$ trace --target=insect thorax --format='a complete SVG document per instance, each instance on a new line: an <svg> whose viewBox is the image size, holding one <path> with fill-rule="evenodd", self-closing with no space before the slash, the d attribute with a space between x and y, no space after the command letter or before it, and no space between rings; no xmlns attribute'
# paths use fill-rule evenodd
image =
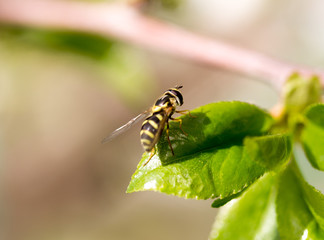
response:
<svg viewBox="0 0 324 240"><path fill-rule="evenodd" d="M178 99L175 97L168 94L164 94L156 101L152 109L153 112L157 112L165 108L171 107L174 108L179 105L178 103Z"/></svg>

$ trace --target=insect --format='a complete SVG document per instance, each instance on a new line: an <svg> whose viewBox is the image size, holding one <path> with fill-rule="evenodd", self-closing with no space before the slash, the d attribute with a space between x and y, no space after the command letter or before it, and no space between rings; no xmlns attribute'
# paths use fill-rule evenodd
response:
<svg viewBox="0 0 324 240"><path fill-rule="evenodd" d="M155 154L155 145L159 140L162 133L166 124L166 131L168 143L173 156L174 153L169 136L169 120L179 121L179 126L183 133L187 135L182 129L182 120L173 118L172 116L175 112L182 114L188 113L191 117L189 110L180 111L176 111L176 107L183 105L183 96L179 90L183 86L176 86L176 87L168 89L161 97L157 99L153 106L148 110L140 114L134 118L124 125L117 129L108 136L101 142L105 142L110 140L121 133L127 130L135 123L147 116L142 125L140 133L141 143L145 151L150 153L149 159L145 162L143 166L147 164Z"/></svg>

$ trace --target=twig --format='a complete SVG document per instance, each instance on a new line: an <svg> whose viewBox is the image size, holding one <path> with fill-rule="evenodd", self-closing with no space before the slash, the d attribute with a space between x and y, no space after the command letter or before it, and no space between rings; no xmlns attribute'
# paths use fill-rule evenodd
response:
<svg viewBox="0 0 324 240"><path fill-rule="evenodd" d="M0 21L4 23L13 24L29 27L37 27L49 29L55 29L79 31L98 34L130 43L150 48L193 61L197 63L225 69L239 73L256 77L269 81L273 85L280 88L287 77L293 72L298 72L306 76L317 75L320 77L322 85L324 86L324 71L316 70L302 66L297 66L270 58L252 51L245 50L216 40L194 34L169 24L158 21L143 15L138 11L130 6L119 4L102 4L71 2L16 0L0 0Z"/></svg>

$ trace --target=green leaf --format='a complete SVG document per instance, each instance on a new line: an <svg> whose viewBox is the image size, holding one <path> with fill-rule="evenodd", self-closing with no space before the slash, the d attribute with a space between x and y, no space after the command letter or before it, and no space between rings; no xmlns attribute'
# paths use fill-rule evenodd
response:
<svg viewBox="0 0 324 240"><path fill-rule="evenodd" d="M277 227L276 224L275 201L275 197L276 193L274 185L275 180L275 176L271 174L266 174L252 185L240 198L229 203L223 207L217 217L211 232L210 237L211 240L233 240L268 239L278 239Z"/></svg>
<svg viewBox="0 0 324 240"><path fill-rule="evenodd" d="M305 78L297 74L293 74L286 82L283 88L283 95L285 108L287 112L291 114L298 113L302 112L307 106L313 103L319 102L321 97L321 86L318 78L314 76L308 79Z"/></svg>
<svg viewBox="0 0 324 240"><path fill-rule="evenodd" d="M306 155L313 167L320 170L324 170L324 112L324 104L316 104L309 107L305 112L305 126L302 132L301 137L301 141L303 145Z"/></svg>
<svg viewBox="0 0 324 240"><path fill-rule="evenodd" d="M304 196L304 198L313 216L318 224L323 231L324 229L324 196L321 192L310 185L302 178L300 180Z"/></svg>
<svg viewBox="0 0 324 240"><path fill-rule="evenodd" d="M238 102L220 102L203 106L192 111L191 113L195 118L186 115L181 118L183 122L182 128L188 135L186 136L179 128L179 124L175 122L171 122L170 127L170 137L175 155L172 157L165 134L162 135L161 139L157 145L157 153L146 166L143 167L143 163L147 161L149 156L145 153L128 187L127 192L131 192L147 190L159 191L165 193L187 198L205 199L218 197L222 199L241 191L261 176L267 170L250 158L243 144L244 137L264 134L269 128L273 121L269 115L255 106L246 103Z"/></svg>
<svg viewBox="0 0 324 240"><path fill-rule="evenodd" d="M286 163L287 163L291 154L292 145L290 136L286 134L278 134L274 135L270 135L255 137L246 137L244 140L244 145L247 151L250 158L255 161L262 166L269 170L273 170L279 167L281 167ZM240 196L245 189L237 193L224 198L218 198L213 202L212 207L217 208L222 206L232 199Z"/></svg>
<svg viewBox="0 0 324 240"><path fill-rule="evenodd" d="M324 128L324 104L320 103L319 103L309 106L305 111L305 115L307 118L308 119L320 127Z"/></svg>
<svg viewBox="0 0 324 240"><path fill-rule="evenodd" d="M289 165L280 177L277 201L277 210L279 231L281 239L323 239L324 233L324 196L322 193L306 182L295 165Z"/></svg>
<svg viewBox="0 0 324 240"><path fill-rule="evenodd" d="M302 240L319 240L324 239L324 233L323 229L321 229L318 225L316 221L311 221L309 225L307 227L303 233Z"/></svg>
<svg viewBox="0 0 324 240"><path fill-rule="evenodd" d="M289 135L285 134L278 134L274 135L270 135L258 137L248 137L244 139L244 144L247 148L248 154L249 152L250 157L266 168L272 170L279 166L280 166L287 162L291 154L292 146L291 139Z"/></svg>
<svg viewBox="0 0 324 240"><path fill-rule="evenodd" d="M138 169L133 176L127 192L150 190L158 191L183 197L188 198L205 199L218 197L223 198L240 191L251 183L265 172L265 169L259 166L249 158L244 150L243 146L235 145L224 148L212 149L203 151L183 157L177 162L163 166L156 155L147 166L141 167L147 159L147 154L144 158L144 161L141 161Z"/></svg>
<svg viewBox="0 0 324 240"><path fill-rule="evenodd" d="M299 179L295 174L290 165L281 175L278 182L278 193L276 201L277 209L277 219L280 236L281 240L301 239L304 232L310 222L313 218L303 197L303 193L301 188L299 184Z"/></svg>
<svg viewBox="0 0 324 240"><path fill-rule="evenodd" d="M224 148L235 145L242 145L242 140L247 136L258 136L267 132L273 123L272 117L267 113L254 105L242 102L235 101L231 102L221 102L204 105L192 111L193 118L187 115L181 117L183 122L182 126L183 132L179 127L179 123L174 121L170 121L170 137L175 155L172 156L167 140L165 131L157 145L159 150L159 157L164 165L173 162L178 162L180 157L188 155L212 148Z"/></svg>

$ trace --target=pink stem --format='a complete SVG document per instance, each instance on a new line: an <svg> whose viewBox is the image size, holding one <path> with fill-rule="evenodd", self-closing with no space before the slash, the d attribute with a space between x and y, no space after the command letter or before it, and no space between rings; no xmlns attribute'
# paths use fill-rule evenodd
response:
<svg viewBox="0 0 324 240"><path fill-rule="evenodd" d="M258 53L240 48L212 39L198 35L145 16L135 9L129 6L120 4L96 4L72 2L17 0L0 0L0 21L5 23L31 27L50 28L55 29L80 31L92 33L114 38L130 43L158 50L179 57L191 60L197 63L225 69L239 73L264 79L276 87L280 89L286 78L293 72L298 72L306 76L317 75L320 77L322 85L324 86L324 71L301 66L297 66L267 57Z"/></svg>

